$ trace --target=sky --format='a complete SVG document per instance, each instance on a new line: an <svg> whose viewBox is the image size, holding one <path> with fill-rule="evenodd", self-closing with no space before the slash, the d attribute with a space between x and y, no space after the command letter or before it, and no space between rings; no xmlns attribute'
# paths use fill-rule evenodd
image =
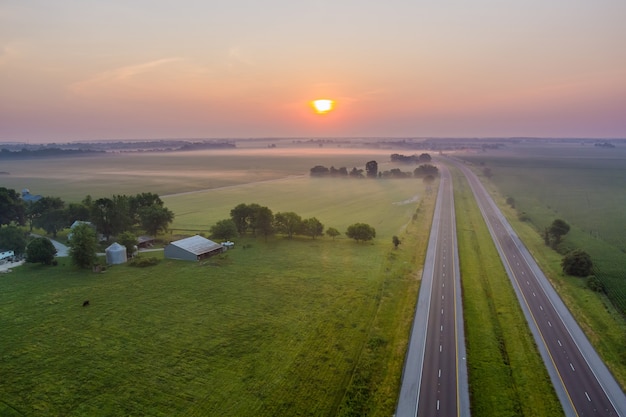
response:
<svg viewBox="0 0 626 417"><path fill-rule="evenodd" d="M37 143L89 140L175 138L330 137L559 137L626 138L626 0L375 0L179 0L0 0L0 140ZM316 115L309 102L319 98L335 100L334 110Z"/></svg>

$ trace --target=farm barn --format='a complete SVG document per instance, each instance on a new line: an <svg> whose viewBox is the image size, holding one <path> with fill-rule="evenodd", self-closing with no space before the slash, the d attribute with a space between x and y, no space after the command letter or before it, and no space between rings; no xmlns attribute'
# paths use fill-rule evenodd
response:
<svg viewBox="0 0 626 417"><path fill-rule="evenodd" d="M198 235L172 242L164 248L164 257L170 259L174 259L196 261L210 257L223 251L223 246L217 243Z"/></svg>

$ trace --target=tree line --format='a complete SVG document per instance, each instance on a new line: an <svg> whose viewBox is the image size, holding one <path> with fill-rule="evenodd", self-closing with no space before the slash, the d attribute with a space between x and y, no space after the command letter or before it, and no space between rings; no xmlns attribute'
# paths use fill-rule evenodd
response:
<svg viewBox="0 0 626 417"><path fill-rule="evenodd" d="M211 227L210 231L212 239L227 240L248 234L255 236L262 236L266 238L275 234L281 234L290 239L297 235L306 236L314 239L325 234L333 239L341 234L335 227L326 228L316 217L304 218L294 212L278 212L274 214L270 208L255 203L249 204L241 203L230 210L230 218L221 220ZM358 242L372 240L376 235L375 229L364 223L356 223L349 226L345 233L347 237L354 239Z"/></svg>
<svg viewBox="0 0 626 417"><path fill-rule="evenodd" d="M421 164L412 171L405 172L398 168L394 168L390 170L379 171L377 161L371 160L366 163L364 169L353 167L350 171L345 167L335 168L334 166L328 167L321 165L317 165L309 169L311 177L333 177L356 178L381 178L385 179L392 178L420 178L432 180L439 175L439 171L437 167L428 163ZM409 157L398 154L392 154L392 161L407 163L410 161L430 161L431 157L427 154L423 154L419 156L414 155Z"/></svg>
<svg viewBox="0 0 626 417"><path fill-rule="evenodd" d="M94 240L97 232L107 241L113 236L121 237L127 242L137 242L133 231L143 231L151 236L167 230L174 218L174 213L165 207L163 202L156 193L140 193L131 196L117 195L95 199L88 195L79 203L67 203L58 197L47 196L35 201L24 201L19 193L14 190L0 187L0 247L13 251L18 256L25 253L28 233L25 233L21 226L26 226L31 233L34 227L41 228L54 237L62 230L68 228L76 221L86 222L93 226L86 226L94 233ZM75 245L74 240L80 235L73 227L69 246ZM83 234L91 234L88 229ZM94 245L98 245L96 239Z"/></svg>

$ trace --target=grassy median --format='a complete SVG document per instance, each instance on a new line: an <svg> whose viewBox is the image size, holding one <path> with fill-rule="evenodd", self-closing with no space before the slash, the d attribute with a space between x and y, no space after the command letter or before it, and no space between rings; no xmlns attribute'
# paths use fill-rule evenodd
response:
<svg viewBox="0 0 626 417"><path fill-rule="evenodd" d="M522 416L526 415L557 416L563 415L561 407L531 334L510 282L467 182L458 170L453 169L454 179L458 242L462 281L471 406L472 416Z"/></svg>

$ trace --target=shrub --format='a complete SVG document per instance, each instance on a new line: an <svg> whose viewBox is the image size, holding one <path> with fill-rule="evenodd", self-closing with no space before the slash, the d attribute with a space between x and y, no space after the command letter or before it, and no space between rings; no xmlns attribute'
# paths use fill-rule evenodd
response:
<svg viewBox="0 0 626 417"><path fill-rule="evenodd" d="M583 277L590 275L593 264L590 256L587 252L577 249L566 254L561 261L561 265L564 273L574 276Z"/></svg>

